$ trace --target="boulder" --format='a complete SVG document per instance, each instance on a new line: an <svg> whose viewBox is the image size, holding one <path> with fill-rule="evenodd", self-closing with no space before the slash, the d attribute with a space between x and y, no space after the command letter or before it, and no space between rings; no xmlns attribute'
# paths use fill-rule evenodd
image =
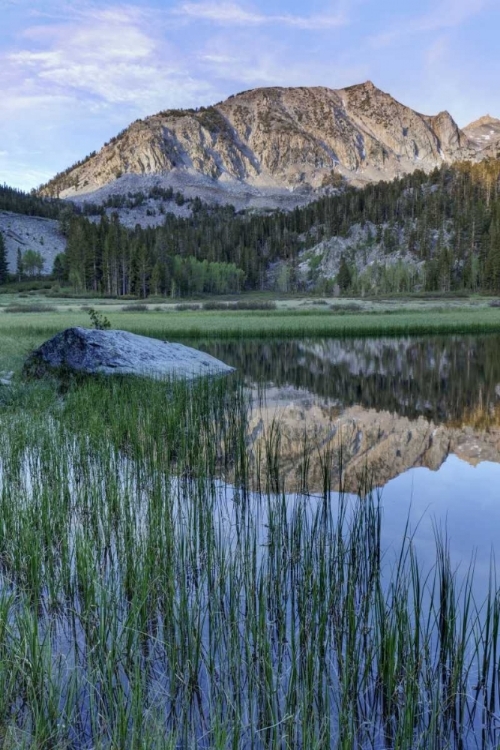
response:
<svg viewBox="0 0 500 750"><path fill-rule="evenodd" d="M35 376L42 376L50 371L61 370L92 374L112 374L145 376L157 379L172 377L189 379L204 375L218 375L233 372L233 368L205 353L178 343L172 343L119 330L97 330L77 327L66 329L47 341L30 355L25 365L25 373Z"/></svg>

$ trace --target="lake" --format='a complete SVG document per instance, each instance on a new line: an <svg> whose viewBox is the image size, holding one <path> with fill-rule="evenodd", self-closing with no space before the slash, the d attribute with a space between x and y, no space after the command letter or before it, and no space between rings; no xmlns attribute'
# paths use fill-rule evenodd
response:
<svg viewBox="0 0 500 750"><path fill-rule="evenodd" d="M435 559L435 530L446 526L453 563L466 566L475 554L478 580L487 580L491 552L499 549L500 501L500 335L340 340L250 341L199 342L199 347L238 369L254 392L254 432L277 418L283 426L288 440L281 460L289 466L289 491L297 490L295 458L302 448L304 432L321 444L343 445L343 488L354 493L369 475L370 484L379 490L384 512L384 537L399 546L408 518L422 557ZM314 490L314 465L310 473Z"/></svg>
<svg viewBox="0 0 500 750"><path fill-rule="evenodd" d="M6 747L102 748L239 749L417 750L494 750L500 746L500 596L490 563L498 547L500 336L396 339L202 342L198 346L239 369L236 376L164 383L131 378L92 378L65 385L51 381L15 383L0 392L0 674Z"/></svg>

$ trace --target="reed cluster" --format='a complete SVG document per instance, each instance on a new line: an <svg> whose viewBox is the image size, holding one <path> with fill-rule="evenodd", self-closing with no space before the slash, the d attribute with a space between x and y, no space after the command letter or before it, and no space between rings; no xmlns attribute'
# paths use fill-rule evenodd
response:
<svg viewBox="0 0 500 750"><path fill-rule="evenodd" d="M90 379L61 389L49 382L16 387L0 403L0 743L4 748L95 750L155 748L259 749L448 748L497 747L499 741L500 605L493 565L487 601L475 601L473 568L460 580L450 567L446 536L436 536L436 565L425 571L407 534L394 561L381 545L382 510L375 492L363 491L358 498L331 491L331 452L322 454L323 493L284 494L279 461L279 422L273 425L260 458L259 486L250 486L247 451L248 396L237 378L187 382L152 383L137 379Z"/></svg>

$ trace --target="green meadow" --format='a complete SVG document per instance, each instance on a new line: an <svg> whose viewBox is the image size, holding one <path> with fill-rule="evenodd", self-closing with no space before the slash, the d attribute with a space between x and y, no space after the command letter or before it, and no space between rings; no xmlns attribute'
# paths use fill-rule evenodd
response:
<svg viewBox="0 0 500 750"><path fill-rule="evenodd" d="M276 309L254 310L223 309L209 310L202 309L203 302L195 302L187 305L198 309L178 310L176 304L160 304L152 303L137 305L118 304L116 300L83 300L53 299L35 296L27 299L12 295L0 295L0 358L13 358L18 365L31 348L67 326L90 325L88 309L92 307L107 317L113 327L171 340L196 339L205 337L230 338L268 338L395 336L442 333L484 333L500 331L500 308L488 298L364 301L310 299L280 300L276 305Z"/></svg>

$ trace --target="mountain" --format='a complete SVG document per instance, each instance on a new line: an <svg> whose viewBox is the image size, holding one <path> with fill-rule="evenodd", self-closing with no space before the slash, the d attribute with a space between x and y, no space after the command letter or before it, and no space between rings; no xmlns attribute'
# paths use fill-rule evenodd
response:
<svg viewBox="0 0 500 750"><path fill-rule="evenodd" d="M485 156L495 158L499 158L500 154L500 120L492 117L490 115L486 115L464 128L464 132L475 147Z"/></svg>
<svg viewBox="0 0 500 750"><path fill-rule="evenodd" d="M40 189L40 195L101 200L110 195L156 184L181 189L185 195L242 205L287 205L287 201L297 204L310 200L312 191L342 183L343 179L357 185L396 177L419 168L429 171L445 163L479 158L486 142L472 130L470 134L460 129L447 111L434 116L421 115L368 82L362 84L336 90L325 88L262 88L244 92L214 106L195 110L168 110L135 122L105 145L102 149L60 174Z"/></svg>

